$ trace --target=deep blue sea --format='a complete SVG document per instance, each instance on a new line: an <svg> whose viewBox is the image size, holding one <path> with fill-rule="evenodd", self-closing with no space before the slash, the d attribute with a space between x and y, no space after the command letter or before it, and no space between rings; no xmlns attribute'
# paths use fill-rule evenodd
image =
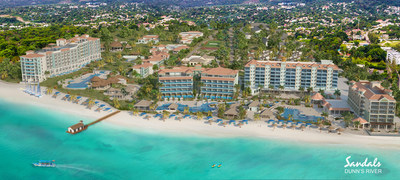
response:
<svg viewBox="0 0 400 180"><path fill-rule="evenodd" d="M400 152L391 150L357 148L340 145L316 145L273 141L271 140L243 138L212 138L193 136L182 136L153 133L137 132L111 125L110 123L102 122L90 127L87 131L76 135L70 135L65 132L67 127L79 121L79 117L36 107L0 101L0 179L55 179L59 180L68 179L200 179L347 179L397 179L400 175ZM352 174L345 173L345 158L351 155L353 160L362 161L366 158L372 159L376 157L382 165L378 168L372 169L381 169L383 173L377 174L364 173ZM37 168L30 164L39 160L56 160L57 168ZM211 168L211 164L223 163L221 168ZM91 119L84 119L85 123Z"/></svg>

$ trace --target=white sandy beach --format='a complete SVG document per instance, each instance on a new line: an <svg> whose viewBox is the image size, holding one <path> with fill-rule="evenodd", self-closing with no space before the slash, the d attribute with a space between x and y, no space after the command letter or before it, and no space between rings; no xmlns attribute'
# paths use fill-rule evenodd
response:
<svg viewBox="0 0 400 180"><path fill-rule="evenodd" d="M392 149L400 149L400 137L390 137L364 136L347 133L345 132L340 135L333 133L327 133L327 131L322 131L322 133L317 129L311 128L307 128L303 131L299 130L277 128L273 129L266 122L250 122L244 125L240 128L236 126L230 125L224 127L214 123L211 125L202 120L196 120L187 118L180 121L175 120L174 118L168 119L164 122L156 118L151 118L147 120L140 116L133 116L131 112L123 111L122 112L102 122L107 124L110 123L121 126L132 130L152 132L153 133L167 133L173 135L183 136L188 135L201 135L209 137L254 137L296 142L297 143L305 142L310 143L332 145L332 144L347 145L361 147L365 146L377 148ZM99 112L95 112L96 108L88 109L83 105L61 100L62 95L54 99L49 95L44 95L40 98L28 95L22 91L23 85L7 83L0 81L0 98L12 102L30 104L78 115L91 120L101 117L109 113L103 111ZM71 119L71 125L76 123L80 120L75 119Z"/></svg>

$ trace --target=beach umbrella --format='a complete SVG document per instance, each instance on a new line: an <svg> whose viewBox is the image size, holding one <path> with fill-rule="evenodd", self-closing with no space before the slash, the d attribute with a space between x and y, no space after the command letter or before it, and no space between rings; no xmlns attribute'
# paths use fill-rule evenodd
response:
<svg viewBox="0 0 400 180"><path fill-rule="evenodd" d="M103 107L107 105L103 104L98 107Z"/></svg>
<svg viewBox="0 0 400 180"><path fill-rule="evenodd" d="M277 127L277 124L273 123L275 124L272 125L274 129Z"/></svg>
<svg viewBox="0 0 400 180"><path fill-rule="evenodd" d="M190 117L190 115L184 115L183 118Z"/></svg>
<svg viewBox="0 0 400 180"><path fill-rule="evenodd" d="M150 116L148 115L144 117L146 118L143 118L149 120L150 118Z"/></svg>
<svg viewBox="0 0 400 180"><path fill-rule="evenodd" d="M211 118L209 121L208 119L208 122L211 126L213 121L212 122Z"/></svg>
<svg viewBox="0 0 400 180"><path fill-rule="evenodd" d="M340 133L345 131L344 130L343 128L338 128L337 131L338 131L338 135L342 134Z"/></svg>
<svg viewBox="0 0 400 180"><path fill-rule="evenodd" d="M287 123L291 123L294 122L290 120L288 121L287 122Z"/></svg>
<svg viewBox="0 0 400 180"><path fill-rule="evenodd" d="M244 123L248 124L248 120L242 120L243 125Z"/></svg>
<svg viewBox="0 0 400 180"><path fill-rule="evenodd" d="M331 126L327 129L329 129L329 133L330 132L336 129L337 128L335 128L332 126Z"/></svg>
<svg viewBox="0 0 400 180"><path fill-rule="evenodd" d="M168 117L170 118L176 116L175 114L172 114Z"/></svg>
<svg viewBox="0 0 400 180"><path fill-rule="evenodd" d="M216 123L222 122L224 120L220 119L217 119Z"/></svg>
<svg viewBox="0 0 400 180"><path fill-rule="evenodd" d="M140 116L142 116L148 114L144 112L139 115Z"/></svg>
<svg viewBox="0 0 400 180"><path fill-rule="evenodd" d="M306 126L311 126L313 124L310 123L306 123Z"/></svg>
<svg viewBox="0 0 400 180"><path fill-rule="evenodd" d="M268 122L268 123L275 122L275 120L270 119Z"/></svg>
<svg viewBox="0 0 400 180"><path fill-rule="evenodd" d="M301 122L297 122L296 125L300 124L304 124Z"/></svg>
<svg viewBox="0 0 400 180"><path fill-rule="evenodd" d="M303 132L305 128L305 127L303 124L301 127L300 127Z"/></svg>
<svg viewBox="0 0 400 180"><path fill-rule="evenodd" d="M324 127L323 124L319 124L318 127L320 128L320 132L322 132L322 128Z"/></svg>
<svg viewBox="0 0 400 180"><path fill-rule="evenodd" d="M182 120L182 117L177 117L176 119L180 121Z"/></svg>
<svg viewBox="0 0 400 180"><path fill-rule="evenodd" d="M213 116L208 116L207 119L211 119L212 117Z"/></svg>
<svg viewBox="0 0 400 180"><path fill-rule="evenodd" d="M230 120L229 123L230 125L231 123L235 124L235 120Z"/></svg>
<svg viewBox="0 0 400 180"><path fill-rule="evenodd" d="M286 123L285 125L284 123L282 126L283 129L287 127Z"/></svg>
<svg viewBox="0 0 400 180"><path fill-rule="evenodd" d="M227 123L226 121L222 121L223 128L224 127L226 127Z"/></svg>
<svg viewBox="0 0 400 180"><path fill-rule="evenodd" d="M292 124L291 128L294 130L296 127L296 125Z"/></svg>

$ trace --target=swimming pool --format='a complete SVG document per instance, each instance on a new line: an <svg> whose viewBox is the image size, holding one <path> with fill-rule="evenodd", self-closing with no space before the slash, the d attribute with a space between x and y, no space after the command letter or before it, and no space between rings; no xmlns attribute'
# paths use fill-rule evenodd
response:
<svg viewBox="0 0 400 180"><path fill-rule="evenodd" d="M324 118L320 116L309 116L302 114L299 113L301 112L297 109L293 109L285 108L284 112L281 116L287 119L288 119L290 114L292 114L293 120L301 121L306 122L311 122L309 121L315 122L319 121L317 120L319 119L323 120Z"/></svg>
<svg viewBox="0 0 400 180"><path fill-rule="evenodd" d="M68 81L71 83L66 86L67 88L76 89L86 89L88 87L89 83L93 77L98 76L102 76L100 75L106 74L106 71L99 71L98 73L90 75L89 77L83 78L81 82L77 82L74 80Z"/></svg>
<svg viewBox="0 0 400 180"><path fill-rule="evenodd" d="M190 107L189 106L189 111L193 113L198 112L206 112L215 110L215 108L211 107L210 108L210 104L216 104L214 103L208 103L204 104L200 105L202 106ZM162 106L158 106L156 110L168 110L169 105L171 105L171 103L166 103L168 104L163 104ZM185 107L188 107L188 105L183 105L179 103L177 103L178 107L178 110L183 112Z"/></svg>

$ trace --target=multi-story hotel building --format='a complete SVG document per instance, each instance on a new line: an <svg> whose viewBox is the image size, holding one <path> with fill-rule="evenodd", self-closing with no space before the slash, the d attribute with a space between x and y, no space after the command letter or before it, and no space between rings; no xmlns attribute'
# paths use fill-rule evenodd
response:
<svg viewBox="0 0 400 180"><path fill-rule="evenodd" d="M234 70L220 67L216 68L211 68L206 70L201 73L201 81L203 85L201 88L201 96L208 99L232 99L234 95L235 91L235 85L238 84L238 70Z"/></svg>
<svg viewBox="0 0 400 180"><path fill-rule="evenodd" d="M200 71L203 69L200 67L195 66L197 67L175 67L171 69L161 69L158 74L159 76L159 81L162 85L160 88L160 93L162 94L162 98L193 98L193 76L197 73L194 71ZM194 68L198 68L197 70Z"/></svg>
<svg viewBox="0 0 400 180"><path fill-rule="evenodd" d="M394 119L395 113L396 100L393 98L391 90L383 88L379 82L359 81L360 82L350 81L351 85L349 86L348 103L355 113L369 122L372 128L392 128Z"/></svg>
<svg viewBox="0 0 400 180"><path fill-rule="evenodd" d="M333 90L337 89L338 77L340 69L329 60L323 60L319 63L315 62L295 62L273 61L261 61L251 60L245 67L245 73L244 82L246 87L250 87L253 94L258 93L259 89L268 89L272 88L276 89L282 86L286 89L291 89L298 90L301 86L305 89L310 87L314 90Z"/></svg>
<svg viewBox="0 0 400 180"><path fill-rule="evenodd" d="M57 76L70 73L76 71L93 61L101 59L100 42L100 38L93 38L88 35L84 35L80 36L76 35L75 37L68 40L64 39L58 39L56 44L49 44L49 46L35 52L33 51L27 51L25 55L20 57L22 77L23 82L30 82L35 83L44 81L48 77Z"/></svg>
<svg viewBox="0 0 400 180"><path fill-rule="evenodd" d="M163 98L193 98L194 82L194 77L201 77L202 86L200 88L202 98L215 99L219 98L222 99L232 99L235 89L235 84L238 84L238 71L224 68L220 67L216 68L202 68L200 64L193 67L175 67L171 69L161 69L158 74L159 74L159 82L163 85L159 88Z"/></svg>

